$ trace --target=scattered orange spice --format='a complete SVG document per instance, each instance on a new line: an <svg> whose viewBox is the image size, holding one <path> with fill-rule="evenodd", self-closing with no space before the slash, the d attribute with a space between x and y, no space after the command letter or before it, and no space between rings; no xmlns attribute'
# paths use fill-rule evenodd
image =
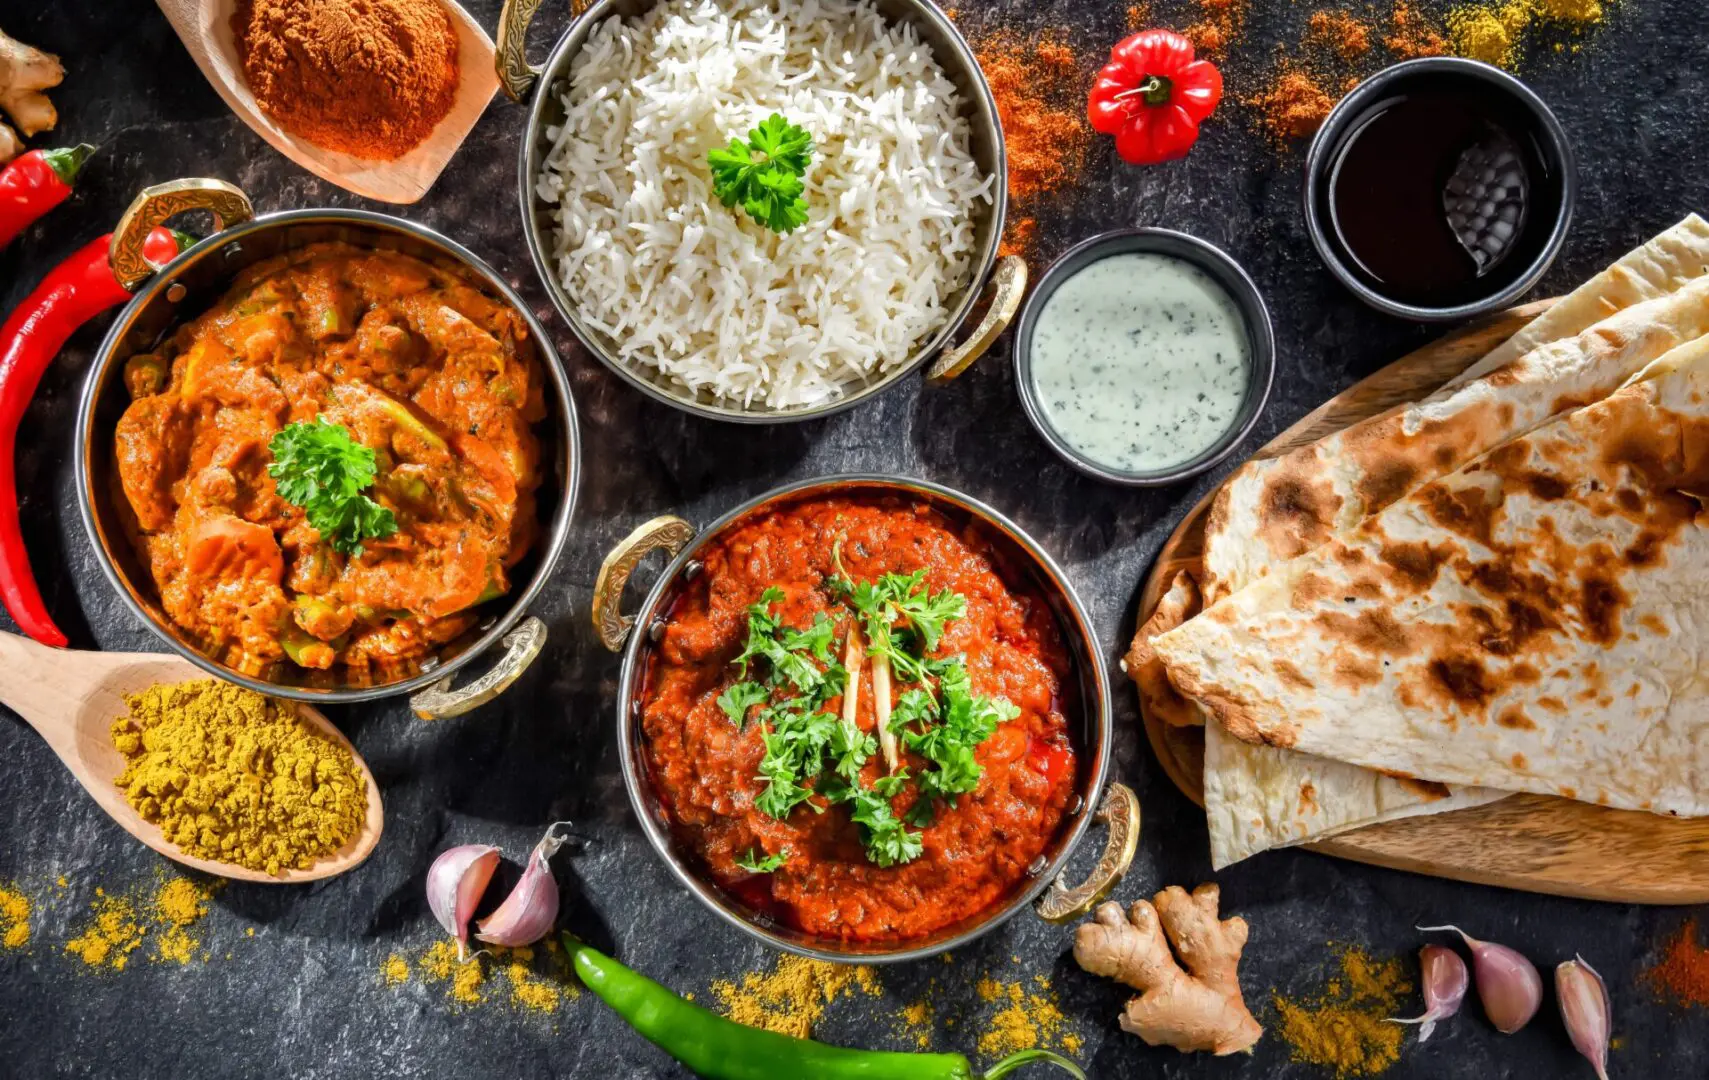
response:
<svg viewBox="0 0 1709 1080"><path fill-rule="evenodd" d="M1275 141L1283 143L1309 137L1318 130L1338 100L1329 93L1318 79L1305 71L1285 66L1273 84L1248 102L1260 110L1264 127Z"/></svg>
<svg viewBox="0 0 1709 1080"><path fill-rule="evenodd" d="M1130 4L1126 11L1126 27L1129 32L1136 32L1148 28L1150 21L1150 6L1148 2Z"/></svg>
<svg viewBox="0 0 1709 1080"><path fill-rule="evenodd" d="M1003 256L1014 255L1024 255L1032 249L1036 236L1038 222L1036 218L1028 216L1010 216L999 247L999 254Z"/></svg>
<svg viewBox="0 0 1709 1080"><path fill-rule="evenodd" d="M1244 26L1249 0L1197 0L1200 17L1183 32L1201 53L1215 54L1223 52L1237 40Z"/></svg>
<svg viewBox="0 0 1709 1080"><path fill-rule="evenodd" d="M1372 46L1370 25L1348 12L1320 9L1310 15L1306 43L1331 48L1342 58L1349 61L1355 60L1369 52Z"/></svg>
<svg viewBox="0 0 1709 1080"><path fill-rule="evenodd" d="M1384 46L1400 60L1445 55L1448 51L1448 42L1442 32L1405 0L1397 0L1391 12L1390 30L1383 40Z"/></svg>
<svg viewBox="0 0 1709 1080"><path fill-rule="evenodd" d="M976 55L993 93L1004 134L1008 162L1011 214L1002 243L1003 254L1027 254L1036 235L1037 221L1028 213L1035 200L1077 180L1091 136L1084 115L1085 82L1079 53L1059 36L1047 34L1033 40L1006 29L987 35L977 42Z"/></svg>

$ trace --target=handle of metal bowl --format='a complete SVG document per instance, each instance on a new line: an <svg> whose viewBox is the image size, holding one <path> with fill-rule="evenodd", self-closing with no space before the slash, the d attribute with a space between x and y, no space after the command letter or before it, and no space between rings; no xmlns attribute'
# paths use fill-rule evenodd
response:
<svg viewBox="0 0 1709 1080"><path fill-rule="evenodd" d="M538 617L528 616L501 640L506 652L487 673L464 687L455 690L451 688L452 676L448 675L430 688L409 698L412 711L423 720L447 719L461 715L492 701L509 688L540 654L547 639L547 627Z"/></svg>
<svg viewBox="0 0 1709 1080"><path fill-rule="evenodd" d="M526 54L526 33L543 0L505 0L499 19L495 52L495 66L501 88L511 100L520 104L526 103L542 69L529 63Z"/></svg>
<svg viewBox="0 0 1709 1080"><path fill-rule="evenodd" d="M941 384L955 379L986 353L995 342L1008 328L1018 312L1027 287L1028 273L1025 261L1019 256L1009 255L1001 258L989 285L994 295L986 314L971 335L960 344L945 349L933 363L927 373L928 382Z"/></svg>
<svg viewBox="0 0 1709 1080"><path fill-rule="evenodd" d="M1136 853L1141 823L1140 807L1134 792L1124 784L1111 782L1093 819L1109 827L1103 852L1091 874L1077 886L1068 887L1059 876L1035 903L1035 913L1051 923L1064 923L1084 916L1109 894L1126 874Z"/></svg>
<svg viewBox="0 0 1709 1080"><path fill-rule="evenodd" d="M641 560L655 550L662 550L672 559L696 536L696 529L687 521L674 515L663 515L642 524L612 548L602 563L594 587L591 613L595 631L603 645L612 652L621 652L634 623L634 617L622 613L621 607L624 590L634 570Z"/></svg>
<svg viewBox="0 0 1709 1080"><path fill-rule="evenodd" d="M205 178L190 178L171 181L146 188L137 195L120 219L109 244L109 261L115 278L124 289L133 292L163 266L148 259L144 251L145 240L154 228L177 214L194 210L206 210L213 214L219 232L254 218L253 206L243 190L223 181Z"/></svg>

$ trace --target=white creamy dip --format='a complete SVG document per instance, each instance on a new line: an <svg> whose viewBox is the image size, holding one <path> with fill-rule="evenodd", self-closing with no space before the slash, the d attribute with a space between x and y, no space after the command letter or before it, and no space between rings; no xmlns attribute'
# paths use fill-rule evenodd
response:
<svg viewBox="0 0 1709 1080"><path fill-rule="evenodd" d="M1223 287L1200 268L1175 257L1149 253L1112 254L1086 266L1060 285L1046 301L1033 330L1030 355L1031 377L1046 422L1068 445L1096 463L1119 472L1156 472L1188 461L1212 446L1234 423L1248 388L1251 357L1243 314Z"/></svg>

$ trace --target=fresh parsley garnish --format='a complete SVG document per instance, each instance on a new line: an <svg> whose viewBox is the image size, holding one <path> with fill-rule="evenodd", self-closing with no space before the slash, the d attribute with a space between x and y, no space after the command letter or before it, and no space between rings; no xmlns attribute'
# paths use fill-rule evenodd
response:
<svg viewBox="0 0 1709 1080"><path fill-rule="evenodd" d="M802 804L821 814L828 805L847 805L870 861L883 868L909 862L923 852L922 829L935 821L938 803L975 790L983 771L974 752L1003 723L1021 712L1007 700L974 695L963 655L935 656L949 622L965 617L967 598L951 590L929 591L923 570L857 582L842 571L839 553L837 574L826 581L829 591L852 609L845 633L864 631L866 654L886 660L904 688L889 710L888 735L898 738L928 765L915 775L902 767L864 786L861 771L879 749L879 740L826 709L845 689L852 674L836 661L837 623L820 611L808 628L789 627L773 609L787 598L783 590L769 587L748 610L748 633L743 650L732 662L741 677L718 696L716 705L740 728L753 716L762 722L765 752L758 769L766 785L754 801L760 811L781 821ZM918 795L900 818L891 805L912 781Z"/></svg>
<svg viewBox="0 0 1709 1080"><path fill-rule="evenodd" d="M728 147L710 150L708 157L714 193L726 207L742 206L749 216L774 232L789 233L808 221L803 179L811 160L814 147L811 134L775 113L750 131L748 141L732 138Z"/></svg>
<svg viewBox="0 0 1709 1080"><path fill-rule="evenodd" d="M268 444L274 460L268 467L280 497L304 510L308 522L335 551L359 557L364 539L382 539L395 533L398 527L393 512L362 493L374 483L377 467L375 451L353 440L346 428L319 416L316 421L291 423L274 435Z"/></svg>
<svg viewBox="0 0 1709 1080"><path fill-rule="evenodd" d="M774 872L779 869L787 862L790 852L788 847L768 857L760 858L751 846L746 852L735 859L736 865L753 874L765 874Z"/></svg>

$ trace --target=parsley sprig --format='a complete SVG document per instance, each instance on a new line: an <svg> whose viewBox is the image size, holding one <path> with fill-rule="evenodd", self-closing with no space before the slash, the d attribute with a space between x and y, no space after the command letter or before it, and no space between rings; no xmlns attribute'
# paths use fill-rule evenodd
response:
<svg viewBox="0 0 1709 1080"><path fill-rule="evenodd" d="M395 533L398 527L393 512L362 493L374 483L377 467L375 451L353 440L346 428L319 416L316 421L291 423L274 435L268 444L274 460L267 468L280 497L304 510L308 521L335 550L354 557L363 554L363 539L382 539Z"/></svg>
<svg viewBox="0 0 1709 1080"><path fill-rule="evenodd" d="M889 716L889 729L929 765L915 776L903 767L864 786L860 771L878 750L877 740L825 709L845 691L850 674L833 656L836 623L821 612L807 629L790 628L771 609L786 598L782 589L768 588L748 610L748 638L733 664L741 677L717 697L718 707L740 728L755 717L762 723L765 752L758 769L766 785L754 802L758 810L781 821L802 804L821 814L827 805L848 805L870 860L881 868L909 862L924 851L920 828L934 821L937 803L975 790L982 773L974 752L1002 722L1017 717L1020 710L1004 699L974 695L964 656L934 657L949 622L966 616L966 598L950 590L931 593L922 571L857 582L842 571L839 557L837 574L826 581L830 593L846 602L865 633L869 655L886 657L905 689ZM903 820L896 815L891 803L912 778L919 795Z"/></svg>
<svg viewBox="0 0 1709 1080"><path fill-rule="evenodd" d="M746 852L735 859L736 865L753 874L763 874L775 872L787 862L791 851L786 848L768 857L760 857L751 846Z"/></svg>
<svg viewBox="0 0 1709 1080"><path fill-rule="evenodd" d="M708 156L714 193L727 208L741 205L754 220L775 232L789 233L808 221L803 178L811 161L814 147L811 135L776 112L750 131L748 141L732 138L728 147L711 149Z"/></svg>

